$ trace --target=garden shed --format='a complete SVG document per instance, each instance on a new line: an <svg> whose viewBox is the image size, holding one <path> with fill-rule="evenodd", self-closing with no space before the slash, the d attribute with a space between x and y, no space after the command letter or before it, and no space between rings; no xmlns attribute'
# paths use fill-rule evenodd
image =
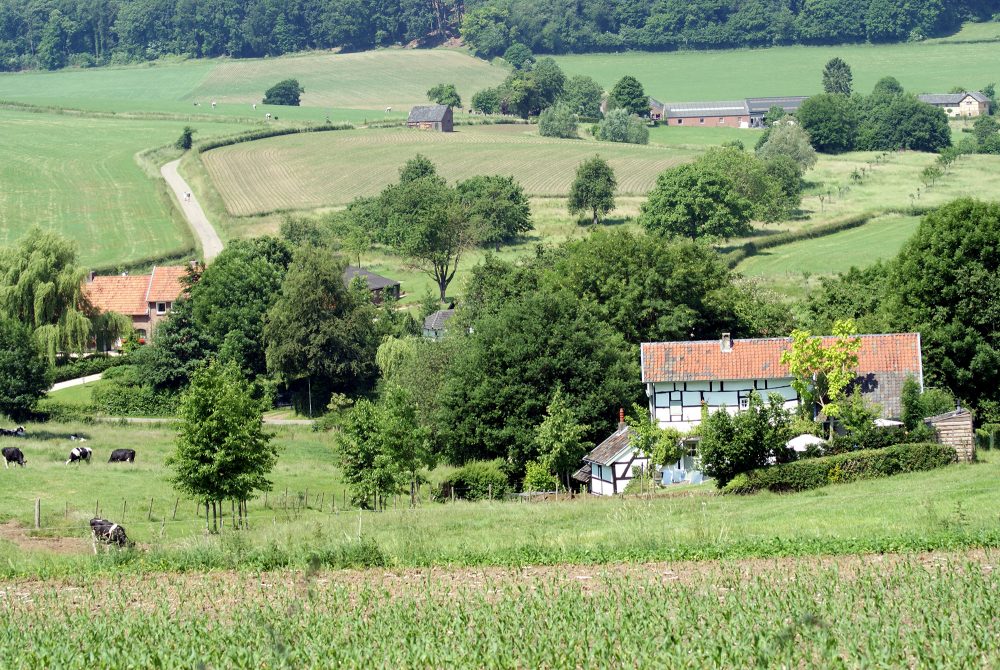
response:
<svg viewBox="0 0 1000 670"><path fill-rule="evenodd" d="M453 132L453 112L451 107L446 105L428 105L426 106L416 106L412 108L407 120L407 127L428 130L435 130L441 132Z"/></svg>

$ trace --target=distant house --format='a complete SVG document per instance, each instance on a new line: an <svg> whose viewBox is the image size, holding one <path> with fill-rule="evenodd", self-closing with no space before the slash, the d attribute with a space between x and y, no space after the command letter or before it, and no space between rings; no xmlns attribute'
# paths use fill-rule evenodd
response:
<svg viewBox="0 0 1000 670"><path fill-rule="evenodd" d="M447 322L452 319L455 313L454 309L437 310L423 320L423 337L435 340L440 340L444 335L447 329Z"/></svg>
<svg viewBox="0 0 1000 670"><path fill-rule="evenodd" d="M747 407L750 393L756 390L763 398L774 392L784 398L786 408L794 409L801 403L798 394L792 387L792 374L780 361L781 354L791 347L791 338L732 339L725 333L721 339L708 341L643 343L641 347L642 380L646 387L650 414L664 427L670 426L685 431L700 423L703 405L711 412L724 408L733 414ZM867 400L880 405L883 418L898 418L901 414L901 390L906 378L912 376L923 387L920 333L859 335L861 345L858 355L858 375L853 383ZM824 337L824 342L832 341L833 337Z"/></svg>
<svg viewBox="0 0 1000 670"><path fill-rule="evenodd" d="M186 266L156 266L149 275L131 275L124 273L120 275L100 276L90 273L83 287L83 294L92 307L103 313L115 312L131 318L133 326L142 340L150 339L156 326L171 311L173 304L186 289L182 281L188 271Z"/></svg>
<svg viewBox="0 0 1000 670"><path fill-rule="evenodd" d="M621 412L617 430L584 457L584 466L573 475L576 480L587 483L588 491L593 494L609 496L622 493L633 477L634 468L649 468L649 459L631 445L631 433L624 420L624 413Z"/></svg>
<svg viewBox="0 0 1000 670"><path fill-rule="evenodd" d="M664 118L665 104L651 97L649 99L649 113L648 115L651 120L658 121Z"/></svg>
<svg viewBox="0 0 1000 670"><path fill-rule="evenodd" d="M746 103L750 121L749 124L751 128L755 128L764 127L764 117L769 112L772 107L777 107L783 110L787 114L793 114L798 111L802 104L808 98L803 96L787 96L783 97L746 98Z"/></svg>
<svg viewBox="0 0 1000 670"><path fill-rule="evenodd" d="M375 304L379 304L386 299L398 300L400 296L400 282L371 272L364 269L348 265L343 274L344 283L349 286L355 277L359 277L364 280Z"/></svg>
<svg viewBox="0 0 1000 670"><path fill-rule="evenodd" d="M943 109L949 117L976 117L990 114L990 100L979 91L948 94L925 94L917 96L920 101Z"/></svg>
<svg viewBox="0 0 1000 670"><path fill-rule="evenodd" d="M685 126L752 128L762 127L766 113L773 107L780 107L787 113L795 113L807 97L803 96L785 96L783 97L771 97L749 98L739 100L700 102L668 103L663 104L662 117L668 125Z"/></svg>
<svg viewBox="0 0 1000 670"><path fill-rule="evenodd" d="M416 106L411 109L407 121L407 127L444 132L453 132L453 112L451 106L441 105L428 105L426 106Z"/></svg>

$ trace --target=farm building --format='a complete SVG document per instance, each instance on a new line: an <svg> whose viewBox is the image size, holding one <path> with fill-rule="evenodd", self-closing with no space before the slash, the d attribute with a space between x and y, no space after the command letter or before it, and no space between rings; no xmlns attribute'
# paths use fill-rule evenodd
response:
<svg viewBox="0 0 1000 670"><path fill-rule="evenodd" d="M649 468L649 459L631 445L631 433L624 420L624 412L620 411L618 429L583 458L584 466L574 474L574 479L587 484L589 492L596 495L615 495L623 492L628 483L633 477L633 468Z"/></svg>
<svg viewBox="0 0 1000 670"><path fill-rule="evenodd" d="M786 96L780 97L746 98L746 102L747 108L750 119L750 127L755 128L764 127L764 117L769 112L772 107L777 107L783 110L787 114L793 114L798 111L802 104L807 98L804 96Z"/></svg>
<svg viewBox="0 0 1000 670"><path fill-rule="evenodd" d="M773 107L780 107L787 113L795 113L807 97L801 96L777 97L749 98L741 100L702 102L668 103L662 104L662 118L669 125L690 125L710 127L734 127L741 128L762 127L766 113ZM651 98L651 109L655 101Z"/></svg>
<svg viewBox="0 0 1000 670"><path fill-rule="evenodd" d="M455 313L455 309L447 309L443 310L439 310L431 314L424 319L422 331L423 337L435 340L440 340L445 334L447 330L447 324L453 317Z"/></svg>
<svg viewBox="0 0 1000 670"><path fill-rule="evenodd" d="M934 106L943 109L949 117L975 117L990 114L990 100L979 91L948 94L925 94L917 96L920 101Z"/></svg>
<svg viewBox="0 0 1000 670"><path fill-rule="evenodd" d="M124 273L120 275L98 276L91 271L83 287L83 294L91 306L100 312L115 312L130 317L141 341L151 337L157 323L169 313L173 304L186 289L182 281L189 269L184 266L156 266L149 275L131 275ZM114 346L121 346L119 341Z"/></svg>
<svg viewBox="0 0 1000 670"><path fill-rule="evenodd" d="M400 299L400 282L371 272L364 269L352 266L347 266L344 272L343 278L345 285L349 285L357 277L362 278L372 295L373 302L378 305L387 298L396 300Z"/></svg>
<svg viewBox="0 0 1000 670"><path fill-rule="evenodd" d="M665 108L665 104L651 97L649 99L649 117L651 120L658 121L662 119L664 115Z"/></svg>
<svg viewBox="0 0 1000 670"><path fill-rule="evenodd" d="M416 106L411 109L407 121L407 127L444 132L453 132L453 112L451 106L441 105L428 105L426 106Z"/></svg>
<svg viewBox="0 0 1000 670"><path fill-rule="evenodd" d="M646 387L650 414L664 427L670 426L685 432L700 422L702 406L713 412L723 408L734 413L747 406L750 393L755 390L763 397L775 392L784 398L786 408L794 409L801 403L798 394L792 387L792 377L787 367L780 362L781 354L791 347L791 338L732 339L725 333L720 340L685 342L643 343L641 347L642 380ZM914 377L923 388L920 333L860 335L861 347L858 353L858 375L854 382L865 399L880 406L883 418L898 418L901 413L901 389L907 377Z"/></svg>

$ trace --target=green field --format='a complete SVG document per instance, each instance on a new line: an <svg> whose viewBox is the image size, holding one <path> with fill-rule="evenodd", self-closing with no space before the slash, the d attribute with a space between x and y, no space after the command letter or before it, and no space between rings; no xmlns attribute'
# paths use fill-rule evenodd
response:
<svg viewBox="0 0 1000 670"><path fill-rule="evenodd" d="M562 196L567 194L579 163L598 153L615 169L621 195L646 194L660 172L696 155L690 150L652 145L645 146L563 140L539 137L535 126L513 125L461 126L453 133L435 133L403 128L347 131L285 136L220 148L203 154L202 159L230 215L247 216L279 210L310 209L346 204L358 196L373 195L398 179L398 170L404 162L420 152L437 164L440 174L451 182L478 174L513 174L531 196Z"/></svg>
<svg viewBox="0 0 1000 670"><path fill-rule="evenodd" d="M182 255L193 251L194 243L189 231L158 184L137 161L136 154L148 148L174 142L185 124L179 121L124 120L6 111L0 111L0 121L4 129L0 136L0 153L5 158L0 166L0 245L12 244L34 225L59 231L78 244L81 262L88 267L114 267L152 258ZM225 124L199 124L199 135L229 134L240 130L240 126Z"/></svg>
<svg viewBox="0 0 1000 670"><path fill-rule="evenodd" d="M116 668L191 667L220 668L580 668L584 667L755 668L987 668L1000 664L996 610L995 551L905 556L874 556L848 560L727 562L711 567L693 564L618 565L608 569L566 568L475 571L289 571L247 575L214 572L203 575L18 583L0 587L0 604L10 621L29 622L0 629L0 663L3 667Z"/></svg>
<svg viewBox="0 0 1000 670"><path fill-rule="evenodd" d="M591 75L608 90L626 73L639 79L647 93L663 101L673 102L736 99L761 96L808 95L822 92L821 74L824 64L833 57L842 57L853 69L855 90L867 93L881 77L894 75L907 90L918 92L946 92L956 86L977 88L1000 79L1000 51L995 43L920 43L889 45L860 45L825 47L801 46L719 51L687 51L664 53L587 54L556 57L558 64L569 75Z"/></svg>

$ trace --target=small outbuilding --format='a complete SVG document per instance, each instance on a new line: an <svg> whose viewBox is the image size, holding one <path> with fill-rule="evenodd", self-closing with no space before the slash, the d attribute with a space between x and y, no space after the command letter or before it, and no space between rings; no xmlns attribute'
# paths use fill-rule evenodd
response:
<svg viewBox="0 0 1000 670"><path fill-rule="evenodd" d="M448 322L454 317L455 309L437 310L424 319L422 333L424 338L439 340L446 334Z"/></svg>
<svg viewBox="0 0 1000 670"><path fill-rule="evenodd" d="M349 286L355 277L359 277L364 280L368 289L371 293L373 302L379 304L387 299L399 300L400 296L400 282L371 272L364 269L348 265L343 276L344 283Z"/></svg>
<svg viewBox="0 0 1000 670"><path fill-rule="evenodd" d="M622 493L633 477L634 468L647 469L650 465L648 457L632 446L632 434L624 420L624 412L621 411L617 430L583 458L584 466L574 474L574 479L583 482L586 477L589 492L595 495L613 496ZM588 479L585 475L584 467L591 471Z"/></svg>
<svg viewBox="0 0 1000 670"><path fill-rule="evenodd" d="M975 437L972 414L967 409L959 408L950 412L926 418L924 422L934 430L937 442L955 448L958 462L971 462L975 460Z"/></svg>
<svg viewBox="0 0 1000 670"><path fill-rule="evenodd" d="M407 128L417 128L425 130L435 130L441 132L453 132L453 112L451 107L446 105L428 105L426 106L416 106L411 109L407 121Z"/></svg>

